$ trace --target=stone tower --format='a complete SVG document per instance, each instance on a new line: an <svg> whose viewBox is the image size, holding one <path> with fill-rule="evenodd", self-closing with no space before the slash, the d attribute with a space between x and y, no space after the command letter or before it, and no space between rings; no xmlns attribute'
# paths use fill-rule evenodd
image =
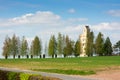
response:
<svg viewBox="0 0 120 80"><path fill-rule="evenodd" d="M90 30L89 26L85 26L83 30L83 32L80 36L80 39L81 51L80 57L87 57L86 51L85 50L87 42L87 34L88 32L89 34Z"/></svg>

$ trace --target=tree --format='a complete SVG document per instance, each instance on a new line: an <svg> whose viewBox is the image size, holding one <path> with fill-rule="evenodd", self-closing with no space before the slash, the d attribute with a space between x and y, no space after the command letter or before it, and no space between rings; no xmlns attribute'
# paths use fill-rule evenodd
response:
<svg viewBox="0 0 120 80"><path fill-rule="evenodd" d="M57 52L58 54L62 54L63 50L62 45L63 45L62 40L62 34L60 33L58 33L57 46Z"/></svg>
<svg viewBox="0 0 120 80"><path fill-rule="evenodd" d="M57 46L56 40L54 35L52 35L49 41L48 49L48 53L51 57L52 56L53 59L55 54L56 54Z"/></svg>
<svg viewBox="0 0 120 80"><path fill-rule="evenodd" d="M90 52L88 56L93 56L94 50L94 33L92 32L90 32L90 37L88 38L90 38L89 42L90 40L90 46L89 44L90 50Z"/></svg>
<svg viewBox="0 0 120 80"><path fill-rule="evenodd" d="M41 54L41 53L42 48L41 41L38 36L36 36L33 41L32 44L31 48L32 46L32 52L33 56L37 56Z"/></svg>
<svg viewBox="0 0 120 80"><path fill-rule="evenodd" d="M113 50L112 49L112 44L109 38L110 37L107 37L104 44L104 53L107 57L108 56L112 55Z"/></svg>
<svg viewBox="0 0 120 80"><path fill-rule="evenodd" d="M87 37L86 50L86 54L89 56L93 56L93 52L94 46L93 47L94 43L94 33L92 32L87 31Z"/></svg>
<svg viewBox="0 0 120 80"><path fill-rule="evenodd" d="M11 50L11 39L7 36L4 43L3 49L3 53L2 54L5 58L5 59L9 58L7 57L10 56Z"/></svg>
<svg viewBox="0 0 120 80"><path fill-rule="evenodd" d="M80 40L78 39L75 44L74 51L74 55L75 57L79 56L81 51L79 50L81 50L80 45Z"/></svg>
<svg viewBox="0 0 120 80"><path fill-rule="evenodd" d="M116 53L120 55L120 40L117 42L116 43L113 47L113 48L115 52Z"/></svg>
<svg viewBox="0 0 120 80"><path fill-rule="evenodd" d="M15 57L18 53L19 52L18 45L18 39L15 34L14 34L12 38L12 43L11 48L12 46L12 53L14 59Z"/></svg>
<svg viewBox="0 0 120 80"><path fill-rule="evenodd" d="M23 35L23 37L21 45L21 55L23 56L27 55L28 51L28 45L27 41Z"/></svg>
<svg viewBox="0 0 120 80"><path fill-rule="evenodd" d="M116 43L114 46L115 48L119 48L120 50L120 40L117 42Z"/></svg>
<svg viewBox="0 0 120 80"><path fill-rule="evenodd" d="M67 34L65 41L64 53L64 57L69 56L67 55L72 55L73 51L72 42L69 38L69 36Z"/></svg>
<svg viewBox="0 0 120 80"><path fill-rule="evenodd" d="M17 39L18 43L17 47L18 45L18 52L17 55L18 53L18 58L20 58L21 52L21 41L19 37Z"/></svg>
<svg viewBox="0 0 120 80"><path fill-rule="evenodd" d="M104 47L104 40L103 35L100 31L96 39L95 44L95 51L99 56L103 56L104 51L103 47L104 49L103 45Z"/></svg>

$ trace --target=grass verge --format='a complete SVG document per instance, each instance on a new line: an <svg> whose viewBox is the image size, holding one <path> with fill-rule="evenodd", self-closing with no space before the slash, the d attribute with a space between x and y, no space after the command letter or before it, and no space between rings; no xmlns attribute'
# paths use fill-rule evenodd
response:
<svg viewBox="0 0 120 80"><path fill-rule="evenodd" d="M35 71L40 71L54 73L58 73L62 74L75 75L86 75L97 74L93 71L86 71L74 70L66 70L54 69L32 69Z"/></svg>

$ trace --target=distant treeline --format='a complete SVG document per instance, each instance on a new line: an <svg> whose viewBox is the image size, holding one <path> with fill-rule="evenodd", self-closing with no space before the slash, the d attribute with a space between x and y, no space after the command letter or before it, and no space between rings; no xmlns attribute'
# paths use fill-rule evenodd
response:
<svg viewBox="0 0 120 80"><path fill-rule="evenodd" d="M6 59L11 56L13 56L14 60L15 59L17 55L19 59L20 58L23 57L30 58L28 57L32 58L37 57L41 58L41 57L45 58L47 54L53 58L56 57L56 59L58 55L63 55L64 57L71 56L71 55L77 57L81 54L81 42L79 36L78 39L75 41L70 39L68 35L64 35L60 33L58 33L58 37L56 39L55 35L51 35L50 40L49 38L49 43L47 44L46 42L44 49L44 51L41 50L43 49L41 39L37 36L36 35L30 46L29 48L28 46L28 42L25 37L24 35L22 39L21 39L17 36L14 34L11 38L7 36L6 36L3 47L3 53L2 53L5 58ZM86 45L87 46L85 50L87 55L89 56L93 56L93 54L95 54L99 56L105 56L112 55L112 44L108 36L105 40L102 33L100 31L96 38L94 38L94 33L92 32L90 33L88 33L87 39L88 41ZM41 56L42 55L44 56Z"/></svg>

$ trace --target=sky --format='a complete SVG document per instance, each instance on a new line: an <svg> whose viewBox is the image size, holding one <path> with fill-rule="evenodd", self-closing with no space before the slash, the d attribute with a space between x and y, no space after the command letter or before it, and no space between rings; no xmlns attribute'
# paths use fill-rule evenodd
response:
<svg viewBox="0 0 120 80"><path fill-rule="evenodd" d="M92 32L93 30L96 37L98 33L101 32L104 34L104 38L109 37L110 37L111 41L113 44L114 45L119 39L120 41L120 0L0 0L0 57L2 57L2 49L5 38L7 36L12 37L14 33L15 34L21 38L24 36L25 36L29 44L31 43L35 36L40 36L38 37L42 40L43 46L47 41L47 44L51 34L52 35L53 34L57 36L58 32L61 32L62 34L69 35L71 39L76 40L78 39L80 34L82 34L82 29L83 31L84 26L89 25L91 29Z"/></svg>

